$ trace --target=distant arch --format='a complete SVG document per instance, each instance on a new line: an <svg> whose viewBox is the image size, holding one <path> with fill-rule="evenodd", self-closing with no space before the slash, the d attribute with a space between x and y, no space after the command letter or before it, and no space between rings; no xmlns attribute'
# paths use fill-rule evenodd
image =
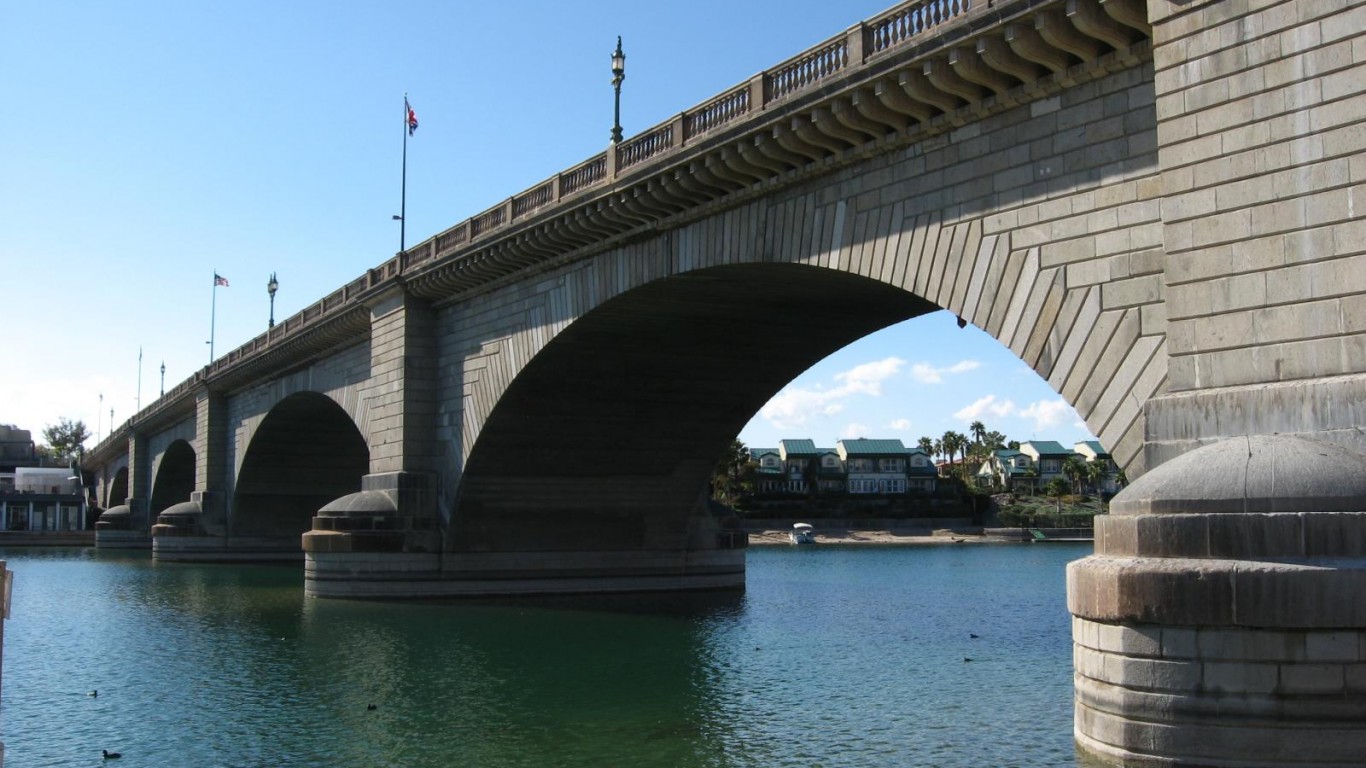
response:
<svg viewBox="0 0 1366 768"><path fill-rule="evenodd" d="M124 504L128 497L128 467L120 467L115 474L109 484L104 506L107 509Z"/></svg>

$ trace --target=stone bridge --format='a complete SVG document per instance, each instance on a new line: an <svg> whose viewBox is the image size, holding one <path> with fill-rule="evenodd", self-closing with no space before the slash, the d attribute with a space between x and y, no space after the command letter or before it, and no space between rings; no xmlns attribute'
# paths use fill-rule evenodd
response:
<svg viewBox="0 0 1366 768"><path fill-rule="evenodd" d="M151 546L158 560L303 558L311 596L416 596L741 587L745 541L705 499L714 461L761 404L808 366L865 334L921 314L945 309L991 334L1053 385L1137 481L1098 525L1097 555L1072 565L1068 583L1078 657L1077 737L1087 749L1136 764L1355 765L1366 751L1366 415L1366 222L1354 199L1366 186L1366 3L1347 0L924 0L901 4L400 254L200 371L133 417L85 458L103 504L99 546Z"/></svg>

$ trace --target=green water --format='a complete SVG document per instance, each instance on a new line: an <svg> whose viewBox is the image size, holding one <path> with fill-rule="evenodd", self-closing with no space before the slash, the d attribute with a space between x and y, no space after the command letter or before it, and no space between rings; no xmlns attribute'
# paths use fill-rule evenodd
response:
<svg viewBox="0 0 1366 768"><path fill-rule="evenodd" d="M1064 563L1089 553L1089 545L976 545L939 547L750 549L745 594L694 599L628 598L470 605L304 600L299 567L178 565L93 550L0 550L15 575L12 618L6 623L0 725L8 767L96 765L102 748L120 751L123 766L595 766L1079 766L1071 738L1071 645L1063 582Z"/></svg>

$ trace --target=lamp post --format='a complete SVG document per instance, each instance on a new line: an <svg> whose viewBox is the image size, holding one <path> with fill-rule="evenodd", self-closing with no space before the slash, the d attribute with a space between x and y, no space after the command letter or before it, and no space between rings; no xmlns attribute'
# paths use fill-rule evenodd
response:
<svg viewBox="0 0 1366 768"><path fill-rule="evenodd" d="M164 396L164 380L166 368L163 360L160 366L161 381L160 392L160 396Z"/></svg>
<svg viewBox="0 0 1366 768"><path fill-rule="evenodd" d="M267 289L270 300L270 315L268 328L273 328L274 323L273 308L275 295L278 288L278 282L273 271L267 285Z"/></svg>
<svg viewBox="0 0 1366 768"><path fill-rule="evenodd" d="M611 57L613 78L612 82L615 94L614 123L611 134L611 143L616 144L622 140L622 129L620 123L620 101L621 85L625 77L625 56L622 50L621 37L618 36L616 48Z"/></svg>

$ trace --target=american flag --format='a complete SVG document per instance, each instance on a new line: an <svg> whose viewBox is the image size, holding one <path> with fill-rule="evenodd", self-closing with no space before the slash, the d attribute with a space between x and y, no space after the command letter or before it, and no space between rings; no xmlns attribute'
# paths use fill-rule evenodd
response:
<svg viewBox="0 0 1366 768"><path fill-rule="evenodd" d="M216 272L214 275L214 286L217 287L218 286L229 287L229 283L228 279L219 275Z"/></svg>

